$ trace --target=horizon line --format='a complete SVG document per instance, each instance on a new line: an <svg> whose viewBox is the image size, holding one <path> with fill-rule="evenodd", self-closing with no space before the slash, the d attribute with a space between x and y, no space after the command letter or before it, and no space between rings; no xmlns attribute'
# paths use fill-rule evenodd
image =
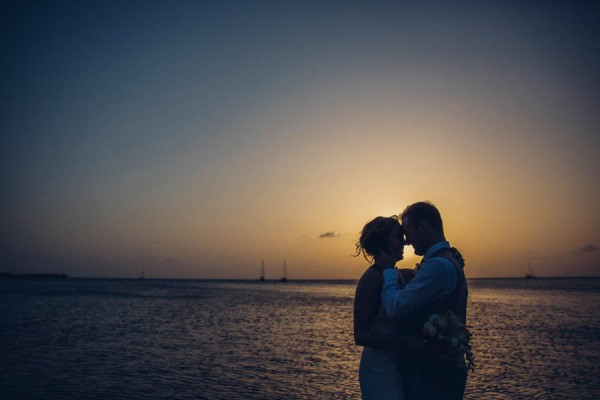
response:
<svg viewBox="0 0 600 400"><path fill-rule="evenodd" d="M231 281L260 282L259 279L251 278L203 278L181 277L145 277L141 279L138 277L111 277L89 276L68 276L69 279L104 279L127 280L186 280L209 281ZM357 281L361 278L288 278L288 281ZM563 275L559 276L537 276L533 279L571 279L600 278L600 275L580 275L576 276ZM467 278L467 280L520 279L529 279L524 276L506 276L504 277L475 277ZM279 282L279 278L274 279L266 279L265 282ZM24 274L20 276L37 275L39 274Z"/></svg>

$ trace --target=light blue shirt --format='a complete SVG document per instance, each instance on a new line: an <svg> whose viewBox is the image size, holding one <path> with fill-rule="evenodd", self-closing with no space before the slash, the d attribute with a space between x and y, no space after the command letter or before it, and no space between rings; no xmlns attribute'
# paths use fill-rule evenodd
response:
<svg viewBox="0 0 600 400"><path fill-rule="evenodd" d="M443 257L430 257L442 248L450 248L449 242L439 242L428 249L424 256L420 267L414 278L402 289L398 284L398 269L390 268L383 271L383 278L382 301L389 317L400 318L406 317L418 309L427 305L444 295L451 294L454 290L457 283L457 274L454 265L447 259Z"/></svg>

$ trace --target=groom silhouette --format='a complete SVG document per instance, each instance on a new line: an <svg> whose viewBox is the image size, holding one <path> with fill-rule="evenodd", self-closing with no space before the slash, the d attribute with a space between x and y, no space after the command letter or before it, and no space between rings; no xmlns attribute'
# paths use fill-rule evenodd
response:
<svg viewBox="0 0 600 400"><path fill-rule="evenodd" d="M394 269L395 260L386 254L380 255L376 260L383 269L383 279L382 300L388 316L403 319L398 322L403 324L408 334L420 337L423 324L432 314L443 313L450 309L462 323L466 324L468 288L463 268L465 262L458 251L451 248L444 234L442 218L436 207L428 202L418 202L407 207L400 216L406 237L406 243L413 246L415 254L423 256L415 275L402 289L398 283L398 270ZM426 398L441 400L457 400L463 398L467 376L467 367L462 357L444 364L423 352L423 370L424 388L427 392Z"/></svg>

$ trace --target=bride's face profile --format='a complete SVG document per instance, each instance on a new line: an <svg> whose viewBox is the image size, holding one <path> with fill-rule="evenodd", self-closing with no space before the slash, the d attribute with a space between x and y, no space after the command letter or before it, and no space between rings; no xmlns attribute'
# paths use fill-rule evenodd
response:
<svg viewBox="0 0 600 400"><path fill-rule="evenodd" d="M404 235L402 228L399 224L394 227L390 233L388 241L389 245L388 246L390 251L392 255L396 257L397 261L403 260L404 248L405 244Z"/></svg>

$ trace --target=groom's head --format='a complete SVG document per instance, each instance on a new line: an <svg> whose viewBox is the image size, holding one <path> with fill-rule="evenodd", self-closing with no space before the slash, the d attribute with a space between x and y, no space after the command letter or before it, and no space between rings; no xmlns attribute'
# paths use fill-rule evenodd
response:
<svg viewBox="0 0 600 400"><path fill-rule="evenodd" d="M440 213L434 205L427 201L412 204L405 209L400 216L406 237L406 243L413 246L415 254L422 256L432 245L445 240L443 229L443 225Z"/></svg>

